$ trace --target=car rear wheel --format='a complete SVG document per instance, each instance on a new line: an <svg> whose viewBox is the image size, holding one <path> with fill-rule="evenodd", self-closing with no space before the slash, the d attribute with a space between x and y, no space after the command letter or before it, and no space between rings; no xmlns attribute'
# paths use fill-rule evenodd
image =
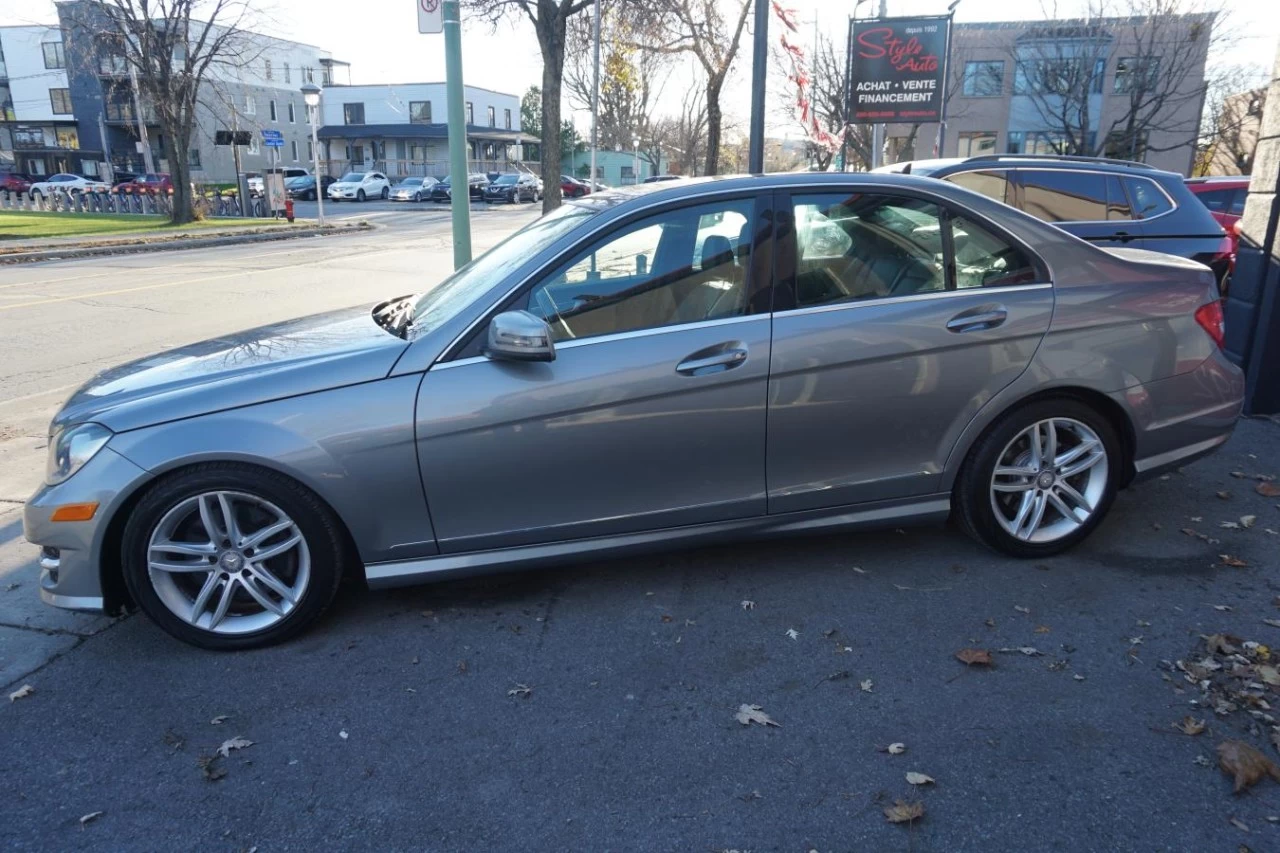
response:
<svg viewBox="0 0 1280 853"><path fill-rule="evenodd" d="M952 499L953 515L970 535L991 548L1013 556L1035 558L1059 553L1079 543L1097 527L1115 499L1122 458L1120 443L1111 423L1090 406L1073 399L1039 401L1012 411L994 424L972 449L957 480Z"/></svg>
<svg viewBox="0 0 1280 853"><path fill-rule="evenodd" d="M381 200L387 200L389 197L389 187L384 186L381 191L380 196Z"/></svg>
<svg viewBox="0 0 1280 853"><path fill-rule="evenodd" d="M159 481L141 500L125 524L122 559L126 587L143 611L168 633L195 646L215 650L246 649L280 642L312 624L333 601L342 575L344 550L338 522L313 492L281 474L243 465L212 463L188 469Z"/></svg>

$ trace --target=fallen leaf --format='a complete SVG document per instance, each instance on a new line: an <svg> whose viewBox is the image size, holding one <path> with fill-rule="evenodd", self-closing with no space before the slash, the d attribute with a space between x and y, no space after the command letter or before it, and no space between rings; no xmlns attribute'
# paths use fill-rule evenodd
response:
<svg viewBox="0 0 1280 853"><path fill-rule="evenodd" d="M1073 679L1077 681L1083 681L1087 678L1083 675L1079 674L1073 674Z"/></svg>
<svg viewBox="0 0 1280 853"><path fill-rule="evenodd" d="M793 640L798 640L799 632L793 628L789 628L786 632L786 636Z"/></svg>
<svg viewBox="0 0 1280 853"><path fill-rule="evenodd" d="M886 750L889 754L894 755L903 754L906 750L905 744L900 742L896 742L889 745Z"/></svg>
<svg viewBox="0 0 1280 853"><path fill-rule="evenodd" d="M1029 615L1031 612L1030 608L1023 606L1019 605L1015 605L1014 610L1021 613Z"/></svg>
<svg viewBox="0 0 1280 853"><path fill-rule="evenodd" d="M1216 492L1217 497L1222 500L1226 500L1230 499L1231 495L1229 491L1224 490Z"/></svg>
<svg viewBox="0 0 1280 853"><path fill-rule="evenodd" d="M522 683L517 683L512 689L508 690L507 695L511 697L527 698L532 692L534 688Z"/></svg>
<svg viewBox="0 0 1280 853"><path fill-rule="evenodd" d="M1173 727L1179 731L1189 736L1195 736L1204 732L1206 728L1206 720L1197 720L1188 714L1181 722L1173 724Z"/></svg>
<svg viewBox="0 0 1280 853"><path fill-rule="evenodd" d="M1001 648L997 650L1002 653L1012 653L1017 652L1027 656L1040 656L1044 654L1037 649L1029 646L1025 646L1023 647Z"/></svg>
<svg viewBox="0 0 1280 853"><path fill-rule="evenodd" d="M661 621L664 623L668 623L672 622L672 618L669 614L665 614L661 616Z"/></svg>
<svg viewBox="0 0 1280 853"><path fill-rule="evenodd" d="M344 740L344 741L349 739L349 733L345 730L340 730L339 735L340 739Z"/></svg>
<svg viewBox="0 0 1280 853"><path fill-rule="evenodd" d="M1229 823L1239 830L1246 832L1250 832L1248 826L1236 817L1230 817Z"/></svg>
<svg viewBox="0 0 1280 853"><path fill-rule="evenodd" d="M254 742L245 738L240 736L236 736L223 742L217 751L224 758L229 757L231 750L239 750L254 745Z"/></svg>
<svg viewBox="0 0 1280 853"><path fill-rule="evenodd" d="M761 706L750 704L741 704L735 715L735 719L746 727L753 723L763 726L780 727L780 724L773 720L768 714L763 711Z"/></svg>
<svg viewBox="0 0 1280 853"><path fill-rule="evenodd" d="M966 648L959 651L954 655L957 659L969 666L981 665L989 667L992 663L991 653L987 650L971 648Z"/></svg>
<svg viewBox="0 0 1280 853"><path fill-rule="evenodd" d="M1242 559L1226 554L1221 554L1219 557L1223 565L1230 567L1248 567L1249 563Z"/></svg>
<svg viewBox="0 0 1280 853"><path fill-rule="evenodd" d="M1264 497L1271 498L1280 497L1280 487L1272 482L1264 481L1255 486L1255 491L1260 495Z"/></svg>
<svg viewBox="0 0 1280 853"><path fill-rule="evenodd" d="M1237 522L1233 521L1224 521L1219 523L1218 527L1225 529L1241 529L1241 525Z"/></svg>
<svg viewBox="0 0 1280 853"><path fill-rule="evenodd" d="M1230 476L1237 479L1244 479L1248 476L1244 472L1240 471L1231 471Z"/></svg>
<svg viewBox="0 0 1280 853"><path fill-rule="evenodd" d="M856 573L865 575L870 573L868 571L857 566L851 568Z"/></svg>
<svg viewBox="0 0 1280 853"><path fill-rule="evenodd" d="M984 622L985 625L990 628L995 628L997 623L994 619L989 617Z"/></svg>
<svg viewBox="0 0 1280 853"><path fill-rule="evenodd" d="M821 685L823 682L836 681L847 679L851 677L851 673L847 670L841 670L824 677L814 687Z"/></svg>
<svg viewBox="0 0 1280 853"><path fill-rule="evenodd" d="M755 601L747 600L742 600L741 604L742 610L751 610L755 609L756 605Z"/></svg>
<svg viewBox="0 0 1280 853"><path fill-rule="evenodd" d="M1052 632L1049 626L1042 625L1035 628L1034 633L1041 634L1047 634Z"/></svg>
<svg viewBox="0 0 1280 853"><path fill-rule="evenodd" d="M1272 627L1280 628L1280 620L1276 619L1263 619L1262 622Z"/></svg>
<svg viewBox="0 0 1280 853"><path fill-rule="evenodd" d="M227 715L219 715L210 720L210 725L220 725L226 721L230 717Z"/></svg>
<svg viewBox="0 0 1280 853"><path fill-rule="evenodd" d="M861 691L870 693L873 692L873 683L872 679L866 679L861 681L859 686Z"/></svg>
<svg viewBox="0 0 1280 853"><path fill-rule="evenodd" d="M1257 519L1257 515L1245 515L1240 518L1239 521L1240 526L1245 529L1249 529L1253 527Z"/></svg>
<svg viewBox="0 0 1280 853"><path fill-rule="evenodd" d="M909 772L905 774L908 783L916 786L930 784L936 782L933 778L924 774L916 772Z"/></svg>
<svg viewBox="0 0 1280 853"><path fill-rule="evenodd" d="M883 812L890 823L909 823L923 817L925 811L923 802L906 802L900 799L891 806L884 808Z"/></svg>
<svg viewBox="0 0 1280 853"><path fill-rule="evenodd" d="M1209 767L1212 763L1208 757L1202 754L1200 754L1193 759L1193 763L1199 766Z"/></svg>
<svg viewBox="0 0 1280 853"><path fill-rule="evenodd" d="M1239 638L1232 635L1222 634L1215 634L1204 636L1206 647L1210 653L1215 654L1232 655L1238 653L1238 647L1243 641Z"/></svg>
<svg viewBox="0 0 1280 853"><path fill-rule="evenodd" d="M1271 686L1280 686L1280 673L1275 666L1264 665L1257 667L1256 672L1257 676L1265 683Z"/></svg>
<svg viewBox="0 0 1280 853"><path fill-rule="evenodd" d="M1260 781L1267 775L1280 782L1280 768L1250 744L1237 740L1230 740L1219 743L1217 750L1219 767L1226 774L1234 777L1234 793L1238 793Z"/></svg>
<svg viewBox="0 0 1280 853"><path fill-rule="evenodd" d="M1213 605L1213 609L1222 612L1230 612L1234 609L1228 605Z"/></svg>
<svg viewBox="0 0 1280 853"><path fill-rule="evenodd" d="M29 684L25 684L9 694L9 699L11 703L23 698L25 698L33 694L36 690Z"/></svg>
<svg viewBox="0 0 1280 853"><path fill-rule="evenodd" d="M217 764L218 758L216 755L212 756L202 756L197 757L196 762L206 780L211 782L216 781L224 777L227 772L224 768Z"/></svg>

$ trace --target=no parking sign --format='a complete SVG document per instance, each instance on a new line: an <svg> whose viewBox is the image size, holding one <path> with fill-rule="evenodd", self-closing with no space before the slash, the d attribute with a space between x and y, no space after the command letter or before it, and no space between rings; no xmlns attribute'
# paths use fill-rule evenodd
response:
<svg viewBox="0 0 1280 853"><path fill-rule="evenodd" d="M417 0L418 12L418 24L420 33L428 34L443 33L442 0Z"/></svg>

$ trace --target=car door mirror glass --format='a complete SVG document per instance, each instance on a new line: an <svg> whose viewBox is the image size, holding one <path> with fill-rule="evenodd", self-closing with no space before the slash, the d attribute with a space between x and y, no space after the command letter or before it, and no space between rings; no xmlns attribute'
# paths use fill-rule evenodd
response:
<svg viewBox="0 0 1280 853"><path fill-rule="evenodd" d="M498 314L490 321L485 354L492 359L523 361L552 361L556 358L551 329L545 321L526 311L511 311Z"/></svg>

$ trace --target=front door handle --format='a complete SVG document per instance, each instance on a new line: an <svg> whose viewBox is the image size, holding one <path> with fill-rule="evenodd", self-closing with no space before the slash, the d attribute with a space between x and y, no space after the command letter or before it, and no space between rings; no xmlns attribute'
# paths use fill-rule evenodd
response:
<svg viewBox="0 0 1280 853"><path fill-rule="evenodd" d="M1002 306L982 306L977 308L965 311L957 315L947 322L946 327L950 332L961 333L993 329L1003 324L1007 318L1008 314L1007 309Z"/></svg>
<svg viewBox="0 0 1280 853"><path fill-rule="evenodd" d="M1136 238L1136 235L1132 235L1125 231L1116 231L1113 237L1123 243L1126 243Z"/></svg>
<svg viewBox="0 0 1280 853"><path fill-rule="evenodd" d="M724 371L738 367L747 360L748 352L743 345L714 347L709 355L705 349L694 353L676 366L676 373L688 376L699 376Z"/></svg>

